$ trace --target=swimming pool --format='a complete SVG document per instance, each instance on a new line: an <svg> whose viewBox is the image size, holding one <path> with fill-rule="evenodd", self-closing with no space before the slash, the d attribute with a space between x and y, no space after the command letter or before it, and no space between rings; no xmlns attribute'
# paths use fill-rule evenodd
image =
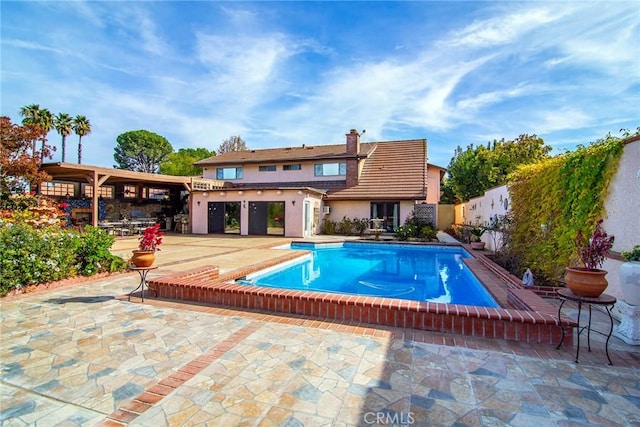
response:
<svg viewBox="0 0 640 427"><path fill-rule="evenodd" d="M499 308L499 305L461 260L470 256L463 248L432 245L387 244L343 242L344 243L318 245L294 242L289 248L311 251L309 255L298 261L281 265L271 269L249 275L238 283L264 287L391 298Z"/></svg>

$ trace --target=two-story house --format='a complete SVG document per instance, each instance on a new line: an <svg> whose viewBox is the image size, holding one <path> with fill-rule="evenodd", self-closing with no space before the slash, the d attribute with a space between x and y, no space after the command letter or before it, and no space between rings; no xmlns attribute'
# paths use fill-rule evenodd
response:
<svg viewBox="0 0 640 427"><path fill-rule="evenodd" d="M359 132L352 130L346 136L346 144L290 147L229 152L196 162L203 168L203 178L226 182L223 189L193 188L190 198L191 231L196 234L221 233L235 233L243 235L280 235L290 237L310 236L318 233L323 220L328 219L339 221L345 216L352 218L381 218L384 228L390 231L402 224L413 211L416 204L438 205L440 191L440 181L446 169L427 164L427 140L423 139L361 143Z"/></svg>

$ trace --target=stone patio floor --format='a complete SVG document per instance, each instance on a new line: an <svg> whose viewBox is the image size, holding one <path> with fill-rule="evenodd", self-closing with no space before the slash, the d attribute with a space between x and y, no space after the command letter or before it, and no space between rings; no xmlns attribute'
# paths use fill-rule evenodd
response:
<svg viewBox="0 0 640 427"><path fill-rule="evenodd" d="M592 340L592 352L581 349L580 364L574 363L575 349L477 338L418 331L345 324L157 300L126 297L139 283L135 272L94 279L85 279L0 300L0 425L87 426L202 426L365 426L369 425L466 426L505 426L640 425L640 350L612 337L610 352L615 366L607 366L601 339ZM278 255L270 246L288 239L207 236L169 235L157 257L156 276L210 264L219 265L223 272ZM135 237L117 240L113 253L124 255L136 246Z"/></svg>

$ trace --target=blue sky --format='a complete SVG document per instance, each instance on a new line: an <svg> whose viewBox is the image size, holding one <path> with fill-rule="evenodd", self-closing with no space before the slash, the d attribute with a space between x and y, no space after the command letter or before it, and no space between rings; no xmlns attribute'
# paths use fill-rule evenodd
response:
<svg viewBox="0 0 640 427"><path fill-rule="evenodd" d="M20 123L19 108L34 103L53 112L88 116L94 130L83 141L83 163L111 167L116 137L125 131L145 129L166 137L175 149L200 146L215 150L225 138L239 134L252 149L343 143L350 128L367 129L362 141L428 138L430 163L447 167L457 145L483 144L494 139L512 139L523 133L538 134L558 152L640 125L640 2L631 2L264 2L2 1L1 113ZM70 135L67 161L77 162L77 136ZM61 137L52 130L48 142L59 147ZM59 148L53 160L61 160Z"/></svg>

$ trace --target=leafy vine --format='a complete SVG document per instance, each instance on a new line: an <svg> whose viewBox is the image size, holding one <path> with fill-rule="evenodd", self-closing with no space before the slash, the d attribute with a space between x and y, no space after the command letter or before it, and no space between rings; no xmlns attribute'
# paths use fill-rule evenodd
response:
<svg viewBox="0 0 640 427"><path fill-rule="evenodd" d="M513 253L522 260L522 264L530 267L536 275L549 284L557 283L562 276L565 267L576 260L575 237L580 229L584 233L590 233L598 220L605 215L604 206L610 182L617 168L623 149L622 139L609 135L588 146L579 146L577 150L533 164L519 167L509 178L509 190L512 200L512 217Z"/></svg>

